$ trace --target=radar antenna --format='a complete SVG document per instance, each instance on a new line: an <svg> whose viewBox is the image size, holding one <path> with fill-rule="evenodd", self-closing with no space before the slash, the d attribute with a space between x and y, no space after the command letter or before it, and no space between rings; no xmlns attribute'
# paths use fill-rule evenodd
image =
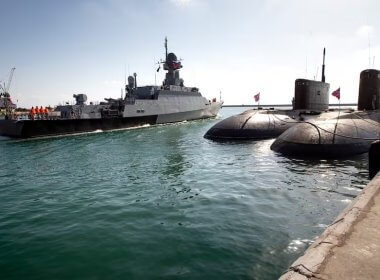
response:
<svg viewBox="0 0 380 280"><path fill-rule="evenodd" d="M168 54L167 39L167 37L165 37L165 60L167 60Z"/></svg>
<svg viewBox="0 0 380 280"><path fill-rule="evenodd" d="M322 82L325 82L325 49L324 47L323 53L323 57L322 72Z"/></svg>

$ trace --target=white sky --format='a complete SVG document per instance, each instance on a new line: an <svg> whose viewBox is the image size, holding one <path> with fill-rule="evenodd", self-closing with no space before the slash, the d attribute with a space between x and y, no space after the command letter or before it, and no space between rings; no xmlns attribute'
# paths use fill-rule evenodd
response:
<svg viewBox="0 0 380 280"><path fill-rule="evenodd" d="M86 93L91 101L100 101L107 97L119 97L124 83L124 71L130 73L137 72L139 85L154 84L156 66L154 62L164 57L163 38L168 35L169 49L182 58L184 67L181 73L186 85L199 87L203 95L209 98L219 97L219 90L226 104L253 104L253 95L261 91L261 104L289 104L294 94L294 79L299 78L320 79L323 47L327 48L326 65L326 79L331 84L330 92L341 86L341 102L357 102L359 73L370 66L378 69L380 62L379 30L380 26L380 1L328 0L313 1L297 0L269 0L265 1L251 0L101 0L64 1L52 0L2 0L2 9L8 13L0 17L3 38L0 50L0 80L6 80L11 67L17 67L10 91L20 107L54 105L60 102L72 100L72 94ZM161 83L164 77L161 71L157 76L157 84ZM330 102L336 102L332 96Z"/></svg>

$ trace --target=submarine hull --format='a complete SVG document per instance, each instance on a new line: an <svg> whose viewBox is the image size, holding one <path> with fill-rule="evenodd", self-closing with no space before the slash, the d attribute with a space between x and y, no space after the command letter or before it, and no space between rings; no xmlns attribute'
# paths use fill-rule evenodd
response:
<svg viewBox="0 0 380 280"><path fill-rule="evenodd" d="M235 115L219 122L209 129L204 136L205 138L215 140L229 140L237 139L241 140L248 139L252 139L256 140L274 138L296 123L291 117L284 112L261 110L249 110L237 115Z"/></svg>
<svg viewBox="0 0 380 280"><path fill-rule="evenodd" d="M371 142L364 142L344 144L308 144L288 142L282 139L278 139L272 144L271 149L285 156L300 158L323 158L327 159L332 158L339 158L348 157L353 155L360 154L368 152Z"/></svg>
<svg viewBox="0 0 380 280"><path fill-rule="evenodd" d="M323 117L329 115L329 113L320 114L322 113L317 111L293 110L248 110L238 115L234 115L219 122L209 129L204 136L206 139L217 140L245 140L243 139L260 140L274 138L278 136L291 127L302 121Z"/></svg>
<svg viewBox="0 0 380 280"><path fill-rule="evenodd" d="M370 145L374 140L379 139L380 131L380 112L357 112L351 113L335 118L322 121L306 122L297 124L286 131L277 138L271 146L271 149L286 156L295 157L333 158L344 157L365 153L369 151Z"/></svg>

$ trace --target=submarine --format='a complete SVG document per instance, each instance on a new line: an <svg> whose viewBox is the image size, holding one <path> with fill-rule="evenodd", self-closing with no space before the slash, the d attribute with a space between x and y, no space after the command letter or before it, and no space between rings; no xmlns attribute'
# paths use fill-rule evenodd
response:
<svg viewBox="0 0 380 280"><path fill-rule="evenodd" d="M174 53L168 53L167 42L165 37L165 59L159 63L166 72L162 86L137 86L137 74L128 77L128 83L125 87L125 95L118 99L108 98L98 104L87 104L87 94L74 94L75 105L58 105L52 112L34 114L33 109L29 115L21 118L8 107L6 118L0 121L0 135L15 138L28 138L61 135L72 134L130 128L151 125L171 123L216 117L223 103L215 100L209 100L203 96L197 87L188 87L184 85L184 81L180 76L180 69L184 66Z"/></svg>
<svg viewBox="0 0 380 280"><path fill-rule="evenodd" d="M225 119L217 123L206 132L203 138L222 141L225 140L243 140L247 139L256 140L275 138L288 129L299 122L316 118L321 117L321 113L329 109L329 83L325 83L325 59L326 51L324 47L323 53L322 76L320 81L305 79L296 79L292 110L269 110L251 109Z"/></svg>
<svg viewBox="0 0 380 280"><path fill-rule="evenodd" d="M351 156L368 152L373 141L380 139L380 71L375 69L367 69L360 72L360 77L358 103L358 111L338 111L334 117L323 120L316 120L300 123L293 126L280 135L271 145L271 149L285 156L292 157L334 158L345 157Z"/></svg>

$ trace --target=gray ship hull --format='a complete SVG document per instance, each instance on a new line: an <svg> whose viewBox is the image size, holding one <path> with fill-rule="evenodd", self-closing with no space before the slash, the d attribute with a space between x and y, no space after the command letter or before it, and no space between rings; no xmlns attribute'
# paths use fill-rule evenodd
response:
<svg viewBox="0 0 380 280"><path fill-rule="evenodd" d="M213 103L212 106L208 106L207 108L198 110L165 114L159 115L150 115L121 117L99 118L75 119L38 120L0 120L0 135L15 138L30 138L50 136L64 135L91 132L99 130L104 131L132 128L141 126L180 122L190 120L202 119L215 117L220 109L221 105L220 103Z"/></svg>

